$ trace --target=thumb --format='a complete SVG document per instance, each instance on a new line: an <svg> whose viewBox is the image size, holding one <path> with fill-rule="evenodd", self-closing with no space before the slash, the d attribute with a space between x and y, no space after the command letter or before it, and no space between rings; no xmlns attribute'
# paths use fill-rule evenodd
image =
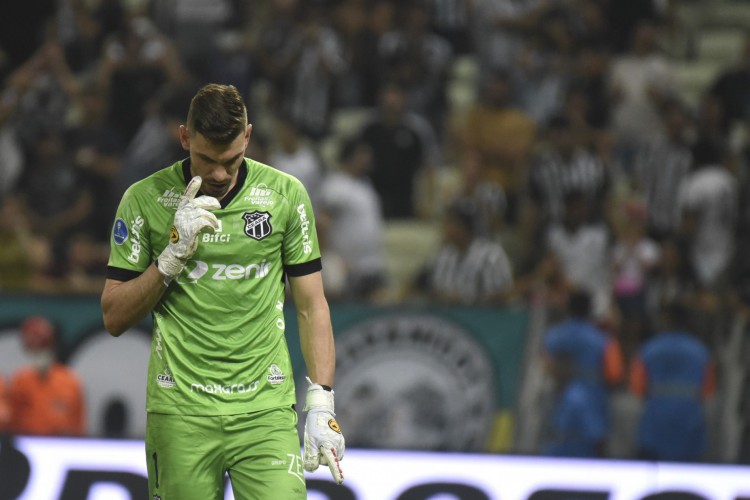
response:
<svg viewBox="0 0 750 500"><path fill-rule="evenodd" d="M202 183L202 178L199 176L194 176L188 184L185 190L183 197L191 202L195 197L199 191Z"/></svg>

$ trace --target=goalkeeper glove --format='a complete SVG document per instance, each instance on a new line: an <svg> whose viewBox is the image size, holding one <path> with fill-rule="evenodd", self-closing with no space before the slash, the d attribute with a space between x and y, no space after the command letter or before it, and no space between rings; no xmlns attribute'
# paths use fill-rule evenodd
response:
<svg viewBox="0 0 750 500"><path fill-rule="evenodd" d="M345 440L335 419L334 406L334 392L325 389L320 385L314 383L308 378L310 385L307 392L306 404L304 409L307 413L304 436L304 468L311 472L316 470L320 464L328 466L336 483L341 484L344 479L340 463L344 456Z"/></svg>
<svg viewBox="0 0 750 500"><path fill-rule="evenodd" d="M196 251L198 244L198 234L205 229L216 230L219 226L216 216L208 211L220 208L220 202L215 198L206 195L195 198L201 186L202 180L200 176L195 176L190 181L180 199L169 236L170 242L157 259L157 268L164 277L164 284L168 286L182 271L187 261Z"/></svg>

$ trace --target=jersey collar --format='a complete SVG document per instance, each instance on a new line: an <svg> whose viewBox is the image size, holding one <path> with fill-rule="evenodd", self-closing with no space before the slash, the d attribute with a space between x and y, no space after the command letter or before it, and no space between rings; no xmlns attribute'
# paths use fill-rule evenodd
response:
<svg viewBox="0 0 750 500"><path fill-rule="evenodd" d="M243 187L248 174L247 163L246 159L243 159L243 162L239 169L237 181L234 186L220 202L221 208L225 208L237 195ZM190 169L190 158L188 157L182 161L182 171L186 186L190 182L192 175Z"/></svg>

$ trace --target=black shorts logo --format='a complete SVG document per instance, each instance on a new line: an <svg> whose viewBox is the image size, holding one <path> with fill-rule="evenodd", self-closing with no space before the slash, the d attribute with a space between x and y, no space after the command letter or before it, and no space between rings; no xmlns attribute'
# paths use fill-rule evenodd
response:
<svg viewBox="0 0 750 500"><path fill-rule="evenodd" d="M272 233L272 227L270 223L271 213L255 211L253 212L245 212L242 217L246 223L244 229L246 235L256 240L260 241Z"/></svg>

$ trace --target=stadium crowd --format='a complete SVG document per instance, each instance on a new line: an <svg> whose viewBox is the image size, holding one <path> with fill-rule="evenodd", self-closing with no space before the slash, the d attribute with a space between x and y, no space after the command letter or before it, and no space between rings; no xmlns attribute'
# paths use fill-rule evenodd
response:
<svg viewBox="0 0 750 500"><path fill-rule="evenodd" d="M680 28L668 2L644 0L253 0L26 0L0 23L0 290L69 293L99 293L103 284L114 207L129 184L184 157L177 133L194 90L206 82L233 83L245 97L254 128L247 155L299 177L310 193L319 221L327 291L332 301L425 301L472 306L546 303L551 323L565 320L572 291L584 291L591 299L592 324L619 343L623 364L639 374L632 386L644 393L641 350L668 304L690 312L689 331L711 350L730 318L750 311L750 268L742 257L750 244L748 149L742 134L750 117L750 41L738 58L738 66L727 68L696 102L688 102L676 81L670 53L665 49ZM440 242L415 275L394 283L383 238L388 225L411 219L440 226ZM569 372L567 354L552 372Z"/></svg>

